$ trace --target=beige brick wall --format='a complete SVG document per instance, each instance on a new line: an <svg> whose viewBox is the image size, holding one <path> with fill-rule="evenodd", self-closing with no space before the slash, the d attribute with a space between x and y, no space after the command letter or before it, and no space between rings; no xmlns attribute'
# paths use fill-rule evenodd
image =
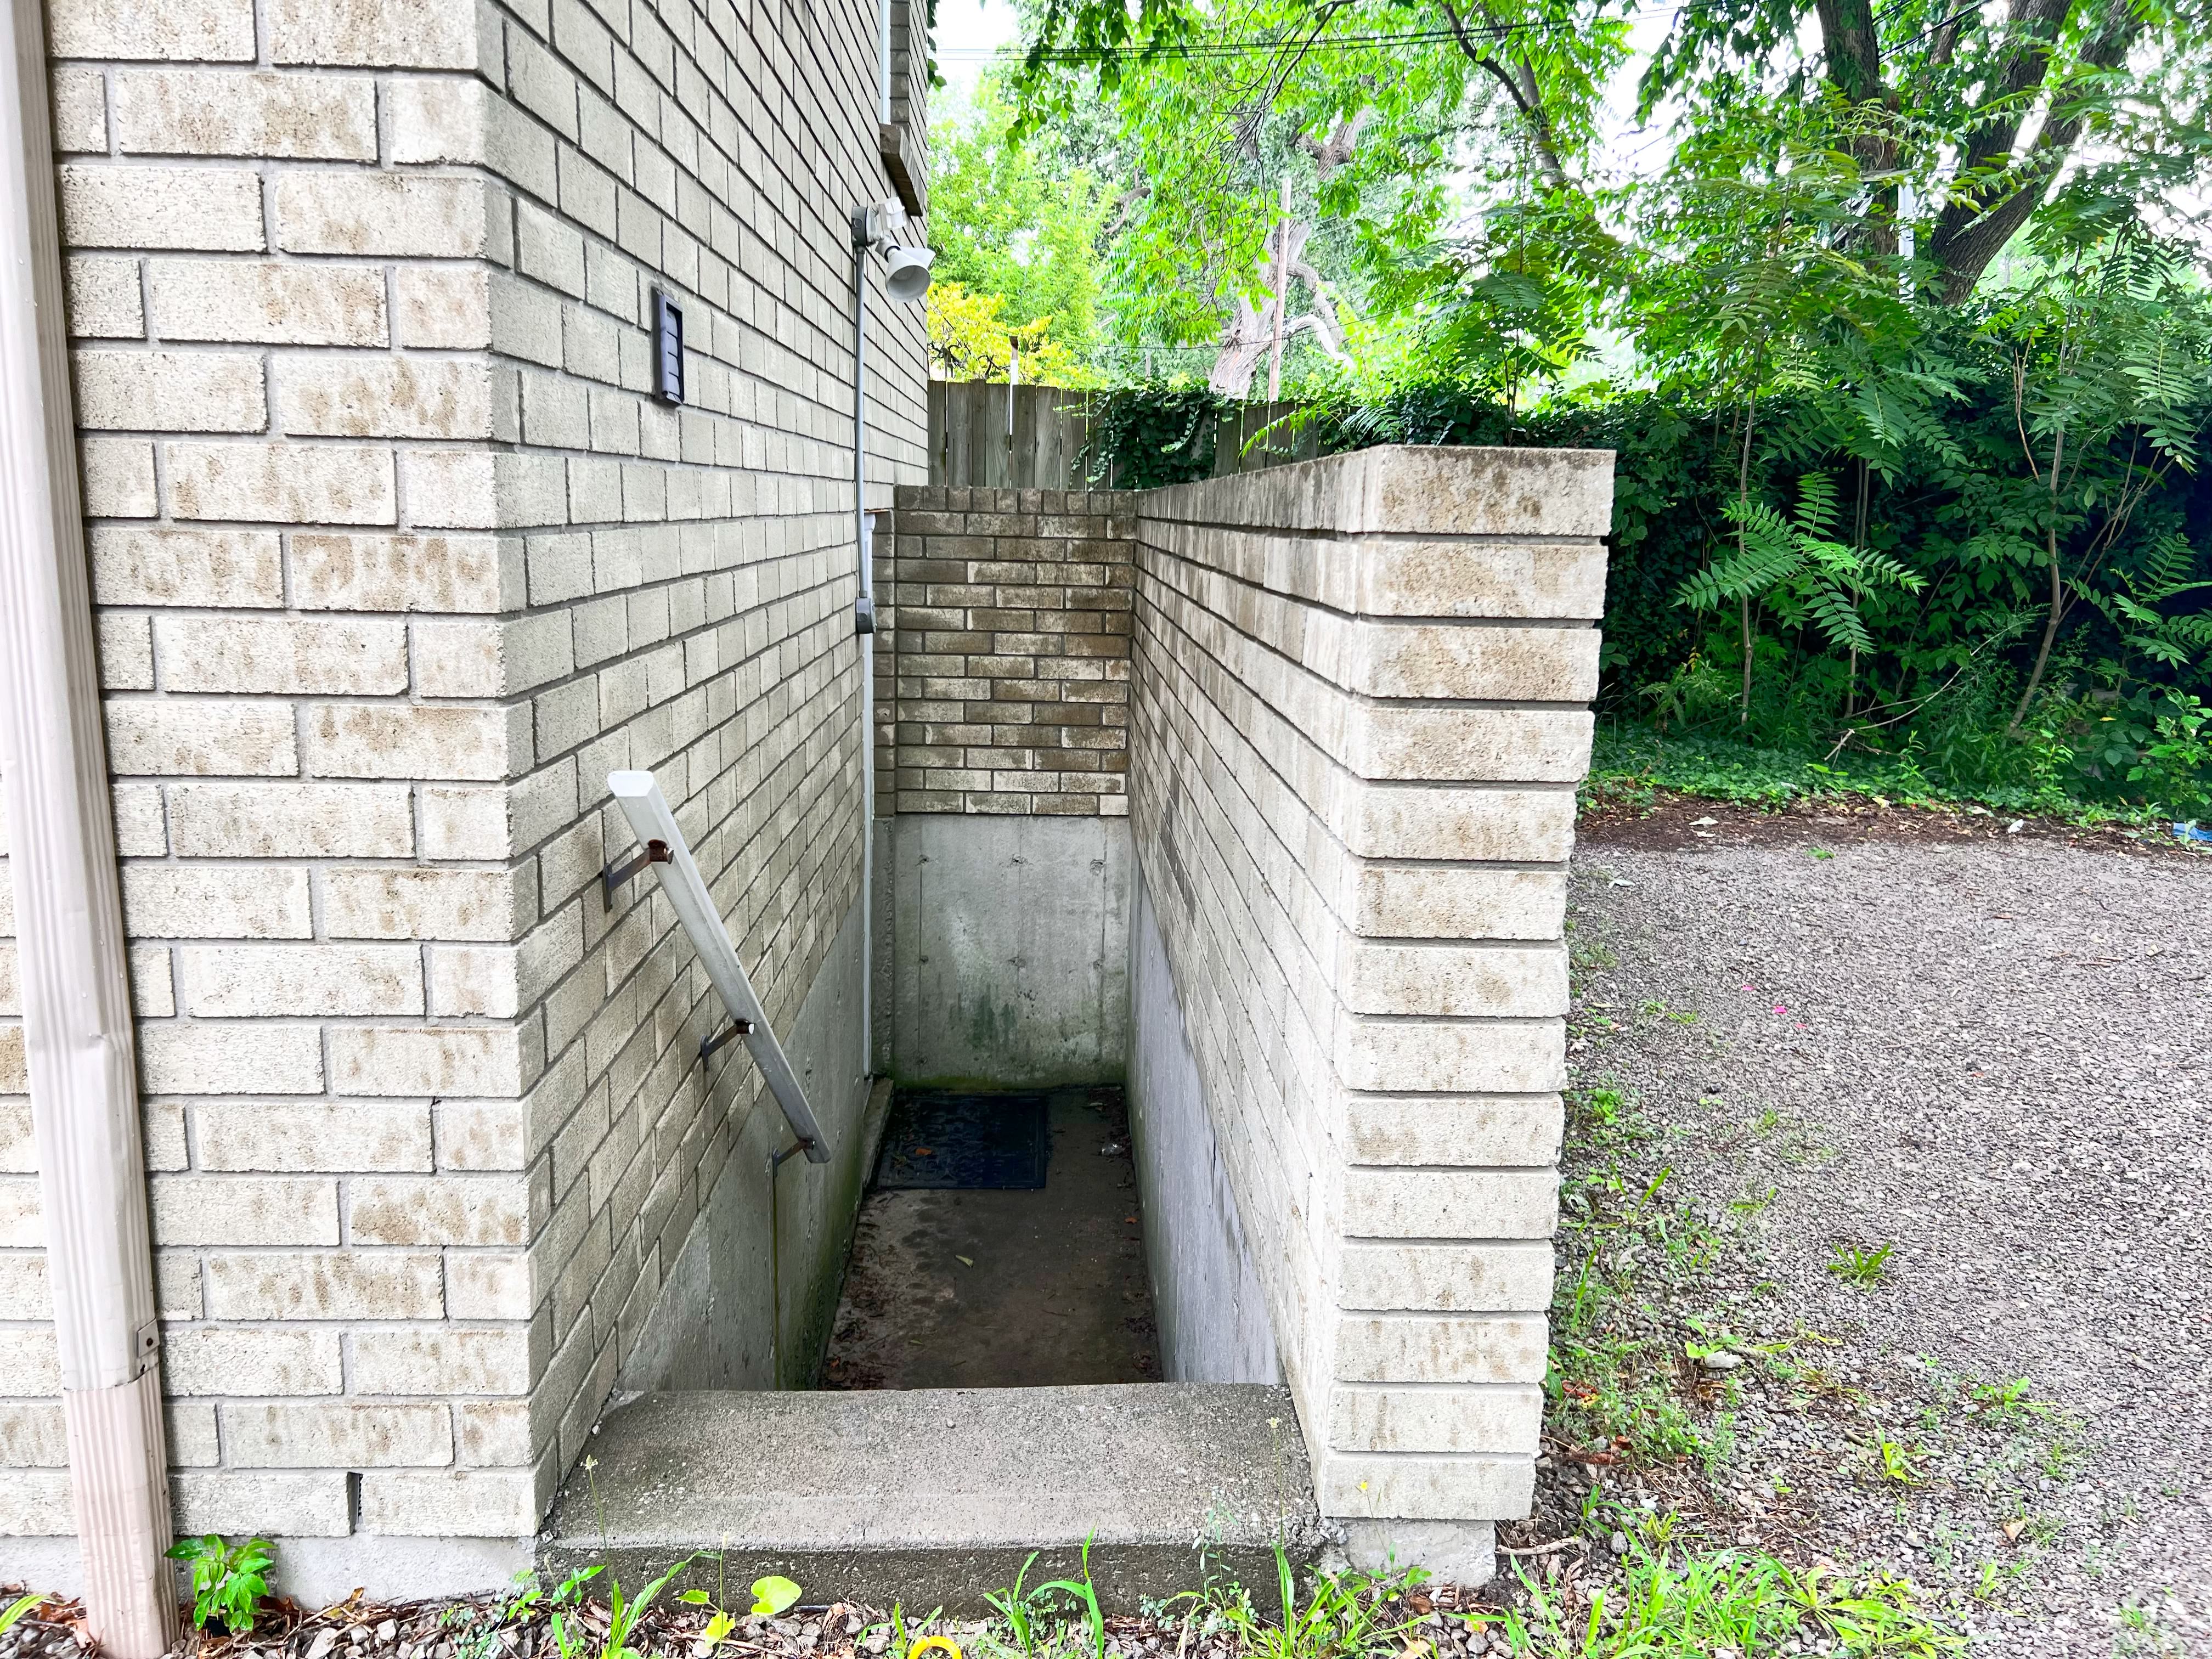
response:
<svg viewBox="0 0 2212 1659"><path fill-rule="evenodd" d="M52 0L50 33L83 469L139 1032L179 1527L312 1535L527 1535L600 1407L720 1167L768 1107L738 1050L699 1066L708 988L648 883L603 911L597 874L628 843L603 781L616 767L656 771L779 1024L798 1009L858 890L862 807L850 487L850 206L888 194L876 146L874 1L720 8L689 0ZM71 1531L6 885L0 886L0 1541ZM876 479L918 477L925 427L919 313L877 295L871 357ZM690 406L650 397L647 320L655 285L686 309Z"/></svg>
<svg viewBox="0 0 2212 1659"><path fill-rule="evenodd" d="M876 547L879 622L876 638L877 811L1110 817L1126 815L1134 500L1130 494L908 487L898 490L896 515Z"/></svg>
<svg viewBox="0 0 2212 1659"><path fill-rule="evenodd" d="M1138 496L1131 823L1206 1101L1311 1452L1324 1510L1335 1517L1478 1522L1524 1513L1533 1485L1549 1296L1567 981L1561 930L1575 787L1588 763L1612 463L1605 453L1385 448Z"/></svg>

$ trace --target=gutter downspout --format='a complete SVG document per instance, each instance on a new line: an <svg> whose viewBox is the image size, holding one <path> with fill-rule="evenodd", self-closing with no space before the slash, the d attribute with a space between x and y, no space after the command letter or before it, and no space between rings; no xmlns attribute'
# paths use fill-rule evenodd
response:
<svg viewBox="0 0 2212 1659"><path fill-rule="evenodd" d="M179 1612L173 1570L162 1554L172 1540L152 1257L133 1032L70 395L42 10L40 0L10 0L7 13L9 64L0 79L0 767L9 831L27 1056L85 1607L91 1632L116 1659L155 1659L176 1640Z"/></svg>
<svg viewBox="0 0 2212 1659"><path fill-rule="evenodd" d="M874 794L875 790L873 696L875 623L872 544L866 506L865 462L866 257L875 240L877 208L860 207L853 211L854 380L854 507L859 590L854 628L860 644L862 883L860 899L863 922L860 1012L861 1073L864 1079L873 1076L872 988L874 968L872 941Z"/></svg>

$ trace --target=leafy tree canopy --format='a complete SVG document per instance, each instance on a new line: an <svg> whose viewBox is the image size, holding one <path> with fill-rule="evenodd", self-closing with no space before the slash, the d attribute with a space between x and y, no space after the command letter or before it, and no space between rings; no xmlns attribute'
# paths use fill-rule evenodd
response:
<svg viewBox="0 0 2212 1659"><path fill-rule="evenodd" d="M1094 172L1045 143L1014 142L1014 111L987 77L970 109L933 122L930 221L938 283L996 299L994 323L1003 330L1042 330L1066 352L1081 355L1095 343L1099 331L1101 242L1111 203L1106 185ZM1007 355L1002 343L996 358L1003 375Z"/></svg>

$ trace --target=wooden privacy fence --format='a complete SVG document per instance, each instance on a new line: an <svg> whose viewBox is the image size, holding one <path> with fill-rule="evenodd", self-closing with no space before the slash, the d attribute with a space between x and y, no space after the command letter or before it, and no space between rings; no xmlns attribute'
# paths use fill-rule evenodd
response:
<svg viewBox="0 0 2212 1659"><path fill-rule="evenodd" d="M928 393L930 482L938 486L1061 489L1120 487L1111 467L1094 480L1090 471L1099 460L1085 453L1091 438L1093 412L1105 395L1048 386L933 380ZM1195 441L1212 446L1213 477L1311 458L1318 453L1317 428L1310 423L1267 429L1299 409L1296 403L1258 401L1242 404L1235 419L1212 419Z"/></svg>

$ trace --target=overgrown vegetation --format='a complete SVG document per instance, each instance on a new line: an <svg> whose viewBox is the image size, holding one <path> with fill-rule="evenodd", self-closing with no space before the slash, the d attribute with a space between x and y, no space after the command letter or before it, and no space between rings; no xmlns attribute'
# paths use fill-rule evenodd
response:
<svg viewBox="0 0 2212 1659"><path fill-rule="evenodd" d="M1023 55L995 75L957 137L932 234L992 250L1004 270L957 254L947 273L1074 346L1077 302L1031 297L1090 252L1086 383L1114 392L1092 471L1139 485L1197 475L1212 454L1196 435L1222 398L1297 397L1325 448L1388 442L1600 446L1619 454L1602 707L1615 722L1723 753L1729 744L2012 808L2212 816L2212 491L2197 463L2212 416L2212 307L2197 232L2179 210L2212 175L2212 40L2196 0L2024 0L2008 8L1729 0L1680 9L1654 34L1612 0L1040 0L1024 8Z"/></svg>

